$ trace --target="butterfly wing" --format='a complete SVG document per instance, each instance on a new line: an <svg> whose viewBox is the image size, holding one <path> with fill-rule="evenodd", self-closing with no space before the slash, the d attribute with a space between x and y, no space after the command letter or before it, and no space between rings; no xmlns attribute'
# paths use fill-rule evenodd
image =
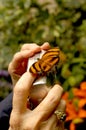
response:
<svg viewBox="0 0 86 130"><path fill-rule="evenodd" d="M41 75L42 71L41 73L40 61L39 59L37 62L33 63L29 70L29 71L35 75L39 75L37 74Z"/></svg>
<svg viewBox="0 0 86 130"><path fill-rule="evenodd" d="M44 56L43 54L42 59L45 59L52 56L53 57L58 57L59 56L60 50L59 48L52 48L50 49L44 53Z"/></svg>
<svg viewBox="0 0 86 130"><path fill-rule="evenodd" d="M59 57L60 49L58 48L53 48L49 49L47 52L46 51L42 57L42 62L40 66L41 66L41 70L44 72L48 72L51 68L59 62Z"/></svg>
<svg viewBox="0 0 86 130"><path fill-rule="evenodd" d="M59 52L60 52L59 48L54 48L50 49L46 52L45 53L42 57L41 59L40 59L36 62L30 67L30 72L36 75L44 75L49 71L51 70L53 66L57 64L59 61Z"/></svg>
<svg viewBox="0 0 86 130"><path fill-rule="evenodd" d="M47 59L42 59L42 63L39 64L41 64L41 68L42 72L46 73L52 69L54 65L55 66L59 61L59 57L51 56L49 57L45 58Z"/></svg>

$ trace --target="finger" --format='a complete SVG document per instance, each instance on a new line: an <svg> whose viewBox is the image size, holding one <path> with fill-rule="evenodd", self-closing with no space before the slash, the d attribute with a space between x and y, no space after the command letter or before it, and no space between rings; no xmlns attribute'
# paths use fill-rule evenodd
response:
<svg viewBox="0 0 86 130"><path fill-rule="evenodd" d="M40 130L56 130L55 127L56 129L57 122L57 118L55 114L54 114L46 121L42 122L40 126Z"/></svg>
<svg viewBox="0 0 86 130"><path fill-rule="evenodd" d="M21 62L25 59L27 59L33 55L33 52L32 51L24 50L26 51L18 52L15 54L11 63L13 64ZM15 66L16 66L16 65L15 64Z"/></svg>
<svg viewBox="0 0 86 130"><path fill-rule="evenodd" d="M22 52L18 52L14 55L13 59L9 65L8 69L9 73L14 73L14 70L17 68L18 69L18 67L20 66L23 61L26 61L26 59L28 59L31 56L31 52L30 51L27 51L27 50ZM22 69L22 68L19 68L19 69ZM25 62L26 63L26 62ZM18 71L18 70L17 71Z"/></svg>
<svg viewBox="0 0 86 130"><path fill-rule="evenodd" d="M24 73L26 71L28 59L30 57L35 54L33 52L32 50L28 51L29 50L23 50L25 51L18 52L14 55L13 59L9 65L8 70L9 73L11 74L15 73L20 75Z"/></svg>
<svg viewBox="0 0 86 130"><path fill-rule="evenodd" d="M61 100L55 112L56 113L59 111L64 113L65 115L66 103L64 100ZM57 114L56 114L58 122L57 120L57 126L59 130L64 130L64 124L65 120L60 120ZM66 117L67 116L63 117L66 118ZM64 116L63 114L62 116ZM62 117L62 119L63 119L63 118Z"/></svg>
<svg viewBox="0 0 86 130"><path fill-rule="evenodd" d="M58 85L55 85L49 92L42 102L33 110L36 116L36 114L37 114L37 118L39 118L39 120L46 120L52 113L56 108L56 107L58 104L61 98L63 91L62 87ZM39 116L37 113L40 113Z"/></svg>
<svg viewBox="0 0 86 130"><path fill-rule="evenodd" d="M40 45L39 47L37 44L33 43L28 43L24 44L21 48L21 51L27 50L31 50L32 52L37 53L41 51Z"/></svg>
<svg viewBox="0 0 86 130"><path fill-rule="evenodd" d="M45 42L41 47L42 50L48 50L50 47L49 43L47 42Z"/></svg>
<svg viewBox="0 0 86 130"><path fill-rule="evenodd" d="M61 99L60 103L58 104L60 105L58 105L56 110L59 110L65 112L66 107L66 103L65 100Z"/></svg>
<svg viewBox="0 0 86 130"><path fill-rule="evenodd" d="M17 111L15 112L21 113L25 111L27 107L26 108L27 103L27 99L30 93L30 91L32 84L34 80L34 77L28 72L27 72L23 74L17 83L14 89L13 102L13 111Z"/></svg>

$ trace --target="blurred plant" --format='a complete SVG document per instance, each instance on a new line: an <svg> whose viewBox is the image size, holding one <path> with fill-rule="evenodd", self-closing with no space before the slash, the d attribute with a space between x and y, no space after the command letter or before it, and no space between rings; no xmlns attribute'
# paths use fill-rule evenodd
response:
<svg viewBox="0 0 86 130"><path fill-rule="evenodd" d="M63 98L66 102L67 103L66 110L67 115L66 119L66 123L68 123L70 124L66 126L68 127L69 125L69 130L80 130L77 128L79 124L79 128L81 123L81 128L85 128L84 129L86 128L86 126L84 127L83 127L83 123L85 123L86 119L86 81L84 81L81 83L79 88L74 88L71 90L69 91L71 92L65 92L63 96Z"/></svg>

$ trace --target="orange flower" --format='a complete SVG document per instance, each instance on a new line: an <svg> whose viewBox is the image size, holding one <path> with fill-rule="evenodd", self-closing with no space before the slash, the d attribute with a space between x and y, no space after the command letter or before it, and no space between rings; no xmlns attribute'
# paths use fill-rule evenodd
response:
<svg viewBox="0 0 86 130"><path fill-rule="evenodd" d="M68 92L65 92L62 97L64 100L68 100L68 96L69 96Z"/></svg>
<svg viewBox="0 0 86 130"><path fill-rule="evenodd" d="M74 96L77 96L82 98L86 98L86 90L75 88L73 90Z"/></svg>
<svg viewBox="0 0 86 130"><path fill-rule="evenodd" d="M76 128L75 129L75 125L72 121L70 124L70 128L69 126L70 130L75 130Z"/></svg>
<svg viewBox="0 0 86 130"><path fill-rule="evenodd" d="M81 98L78 104L78 107L81 108L85 106L86 104L86 98L82 98L82 100Z"/></svg>
<svg viewBox="0 0 86 130"><path fill-rule="evenodd" d="M78 116L81 118L86 118L86 110L82 109L79 109Z"/></svg>
<svg viewBox="0 0 86 130"><path fill-rule="evenodd" d="M67 114L66 121L69 121L74 119L77 118L77 112L73 103L74 102L67 102L66 111Z"/></svg>
<svg viewBox="0 0 86 130"><path fill-rule="evenodd" d="M71 94L67 92L66 91L62 97L66 102L66 111L67 117L66 118L66 122L70 122L69 126L69 130L76 130L76 124L81 123L83 122L86 117L86 109L85 111L84 107L86 104L86 80L84 83L83 81L80 85L80 88L74 88L72 89L72 93L70 93L74 95L73 96L72 98L68 98L71 96L68 94Z"/></svg>
<svg viewBox="0 0 86 130"><path fill-rule="evenodd" d="M80 86L81 89L86 91L86 81L85 81L81 83Z"/></svg>

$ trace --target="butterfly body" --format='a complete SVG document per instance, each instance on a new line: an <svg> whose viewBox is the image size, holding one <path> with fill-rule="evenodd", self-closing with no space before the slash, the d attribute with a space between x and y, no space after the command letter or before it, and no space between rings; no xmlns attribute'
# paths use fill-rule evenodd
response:
<svg viewBox="0 0 86 130"><path fill-rule="evenodd" d="M60 52L59 48L52 48L50 49L44 53L42 57L40 58L42 59L37 59L39 60L32 64L32 65L29 70L29 71L35 75L40 75L38 76L46 75L46 73L50 71L53 67L54 66L59 62L59 52Z"/></svg>

